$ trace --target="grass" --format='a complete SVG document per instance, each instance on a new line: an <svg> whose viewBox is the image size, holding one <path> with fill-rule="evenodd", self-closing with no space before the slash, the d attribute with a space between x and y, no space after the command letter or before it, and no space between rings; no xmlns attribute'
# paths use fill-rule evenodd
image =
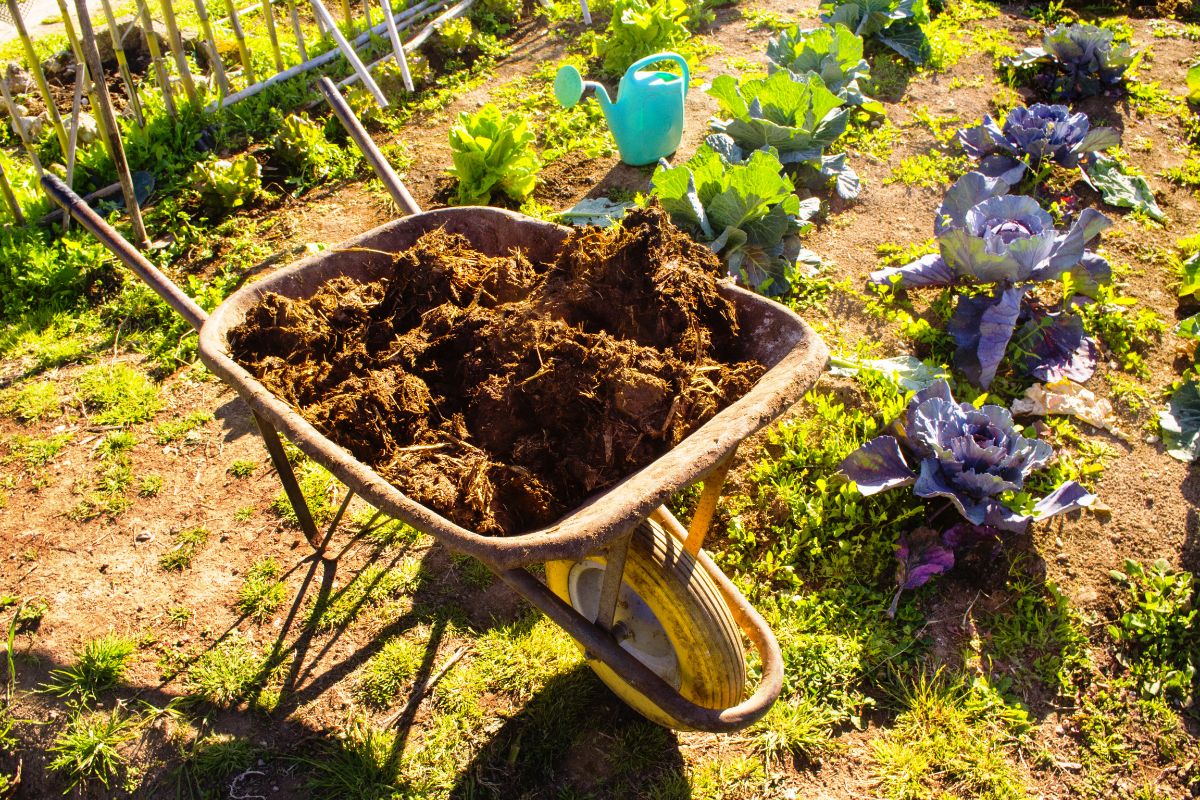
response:
<svg viewBox="0 0 1200 800"><path fill-rule="evenodd" d="M935 189L944 189L973 167L971 160L965 156L945 154L937 149L902 159L893 170L892 174L884 181L884 185L895 183L902 183L907 186Z"/></svg>
<svg viewBox="0 0 1200 800"><path fill-rule="evenodd" d="M260 623L270 617L283 603L287 595L286 585L278 579L283 569L273 557L265 557L255 562L248 570L238 594L237 608L243 614Z"/></svg>
<svg viewBox="0 0 1200 800"><path fill-rule="evenodd" d="M385 708L395 702L400 691L405 687L416 672L423 658L422 648L416 643L398 635L386 641L381 649L366 664L357 682L356 693L364 702L379 708Z"/></svg>
<svg viewBox="0 0 1200 800"><path fill-rule="evenodd" d="M209 411L197 411L184 416L155 425L152 429L157 444L166 445L174 443L186 438L193 432L214 419L214 415Z"/></svg>
<svg viewBox="0 0 1200 800"><path fill-rule="evenodd" d="M245 701L251 701L253 705L268 710L273 704L271 694L263 690L270 673L267 660L252 643L235 633L201 654L187 670L186 684L191 694L218 706L227 707Z"/></svg>
<svg viewBox="0 0 1200 800"><path fill-rule="evenodd" d="M123 788L118 781L125 773L128 762L120 747L137 736L136 720L126 716L118 709L79 714L71 719L49 748L49 769L60 774L66 779L69 791L78 787L86 790L97 783L107 791L116 784L118 789Z"/></svg>
<svg viewBox="0 0 1200 800"><path fill-rule="evenodd" d="M111 634L88 642L78 654L75 664L68 668L51 672L50 681L46 687L47 691L61 698L77 698L85 705L96 699L99 694L116 686L126 671L129 659L136 650L136 644L128 639Z"/></svg>
<svg viewBox="0 0 1200 800"><path fill-rule="evenodd" d="M62 403L56 382L47 380L30 382L15 390L10 390L0 395L0 408L6 413L25 423L33 423L60 414Z"/></svg>
<svg viewBox="0 0 1200 800"><path fill-rule="evenodd" d="M932 678L922 677L900 697L902 709L891 728L870 743L879 795L892 800L919 800L936 797L975 797L995 800L1027 798L1020 775L1006 756L1029 725L980 679L969 685L940 676Z"/></svg>
<svg viewBox="0 0 1200 800"><path fill-rule="evenodd" d="M1200 668L1200 605L1197 601L1194 577L1190 572L1173 570L1165 560L1157 560L1148 567L1127 558L1122 572L1112 572L1112 576L1126 591L1118 600L1122 615L1106 629L1119 648L1118 659L1127 668L1140 691L1151 697L1161 696L1185 706L1190 705Z"/></svg>
<svg viewBox="0 0 1200 800"><path fill-rule="evenodd" d="M253 475L258 466L257 462L250 460L241 460L240 459L232 462L227 471L232 476L239 479L249 477Z"/></svg>
<svg viewBox="0 0 1200 800"><path fill-rule="evenodd" d="M163 570L179 572L191 566L192 561L207 542L210 534L207 529L201 526L195 526L176 532L173 536L174 545L159 558L159 565Z"/></svg>
<svg viewBox="0 0 1200 800"><path fill-rule="evenodd" d="M366 719L356 718L347 725L344 735L337 740L328 744L312 757L299 760L310 769L306 788L314 800L382 800L403 795L406 789L399 775L399 757L395 747L395 731L375 729Z"/></svg>
<svg viewBox="0 0 1200 800"><path fill-rule="evenodd" d="M315 600L309 608L307 620L318 633L347 626L356 619L362 610L375 608L412 587L418 578L420 566L419 561L407 561L398 568L389 569L374 563L364 568L343 587L331 593L329 597Z"/></svg>
<svg viewBox="0 0 1200 800"><path fill-rule="evenodd" d="M91 416L91 423L99 425L128 425L151 420L163 406L158 389L146 375L125 364L120 363L109 366L95 366L84 371L76 381L76 392Z"/></svg>
<svg viewBox="0 0 1200 800"><path fill-rule="evenodd" d="M18 434L9 439L9 458L21 461L28 470L46 466L54 459L73 438L73 433L62 433L44 438L37 438Z"/></svg>
<svg viewBox="0 0 1200 800"><path fill-rule="evenodd" d="M219 786L223 790L225 781L255 766L258 762L262 749L250 740L229 735L211 734L196 739L184 755L175 773L175 797L200 798L215 798L227 795L213 791Z"/></svg>

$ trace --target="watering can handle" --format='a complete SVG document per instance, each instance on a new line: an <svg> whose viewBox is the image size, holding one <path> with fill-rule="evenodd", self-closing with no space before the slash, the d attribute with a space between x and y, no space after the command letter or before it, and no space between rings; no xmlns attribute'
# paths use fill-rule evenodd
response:
<svg viewBox="0 0 1200 800"><path fill-rule="evenodd" d="M675 62L681 66L682 74L684 95L686 98L690 82L690 77L689 68L686 59L682 56L676 53L670 52L660 52L643 58L633 63L628 69L626 74L636 72L639 68L651 65L658 62L667 60Z"/></svg>

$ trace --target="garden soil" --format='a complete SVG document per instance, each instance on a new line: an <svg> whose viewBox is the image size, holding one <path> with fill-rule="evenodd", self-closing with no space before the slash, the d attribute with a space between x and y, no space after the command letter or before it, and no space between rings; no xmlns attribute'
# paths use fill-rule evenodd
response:
<svg viewBox="0 0 1200 800"><path fill-rule="evenodd" d="M314 426L411 497L465 527L486 535L511 534L546 525L587 498L653 461L750 388L765 368L734 356L739 329L734 305L717 291L724 267L711 251L675 228L658 206L631 213L620 227L572 232L554 263L533 264L520 252L493 258L477 252L463 236L434 229L394 259L394 276L368 284L335 277L309 298L293 299L268 293L229 334L231 354Z"/></svg>

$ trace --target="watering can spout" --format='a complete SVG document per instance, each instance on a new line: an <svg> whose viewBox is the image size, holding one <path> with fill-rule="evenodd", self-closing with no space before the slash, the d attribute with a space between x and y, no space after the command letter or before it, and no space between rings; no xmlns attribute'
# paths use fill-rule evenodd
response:
<svg viewBox="0 0 1200 800"><path fill-rule="evenodd" d="M593 89L615 139L623 161L634 166L652 164L675 151L680 142L683 128L683 109L689 78L687 61L676 53L656 53L632 64L620 81L617 100L612 100L603 85L590 81L584 81L578 69L569 63L559 69L554 82L554 93L561 105L569 108L579 102L586 89ZM641 71L661 61L674 61L680 65L682 76L654 70Z"/></svg>

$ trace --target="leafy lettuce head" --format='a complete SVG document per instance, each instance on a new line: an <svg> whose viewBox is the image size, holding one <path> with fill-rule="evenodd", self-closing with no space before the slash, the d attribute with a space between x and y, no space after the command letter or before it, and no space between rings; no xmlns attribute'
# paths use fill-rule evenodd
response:
<svg viewBox="0 0 1200 800"><path fill-rule="evenodd" d="M856 483L863 495L871 495L891 489L911 486L915 495L924 498L944 498L971 524L1022 533L1031 522L1090 504L1095 498L1074 481L1064 483L1025 514L1010 509L1002 501L1006 493L1021 491L1029 474L1049 464L1054 450L1044 441L1026 438L1016 428L1009 410L996 405L976 406L955 402L944 379L915 394L901 419L894 424L894 435L878 436L845 458L840 470Z"/></svg>

